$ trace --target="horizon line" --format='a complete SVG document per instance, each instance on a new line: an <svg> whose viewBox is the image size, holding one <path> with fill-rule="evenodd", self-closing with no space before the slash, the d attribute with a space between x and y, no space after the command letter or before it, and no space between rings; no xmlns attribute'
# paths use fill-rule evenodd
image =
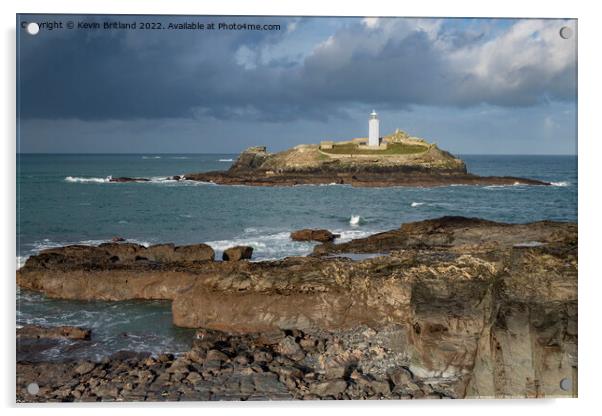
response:
<svg viewBox="0 0 602 416"><path fill-rule="evenodd" d="M210 155L221 155L225 154L230 155L238 155L243 152L16 152L16 155L96 155L199 155L203 154ZM578 153L466 153L458 152L451 155L482 156L578 156Z"/></svg>

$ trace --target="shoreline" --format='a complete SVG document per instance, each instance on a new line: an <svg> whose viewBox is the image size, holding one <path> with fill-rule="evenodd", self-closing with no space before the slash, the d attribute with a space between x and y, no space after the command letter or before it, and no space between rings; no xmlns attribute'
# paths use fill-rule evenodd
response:
<svg viewBox="0 0 602 416"><path fill-rule="evenodd" d="M90 370L102 375L100 385L110 386L109 394L90 386L85 376L74 371L76 363L18 363L18 390L35 373L45 368L68 376L75 388L50 387L43 400L107 400L134 399L121 381L158 366L152 380L161 378L162 394L155 395L145 383L143 400L171 400L248 399L260 394L276 399L363 398L421 398L430 395L459 398L488 395L498 397L539 397L570 394L559 390L556 378L576 366L576 266L577 232L575 223L545 221L523 224L510 224L463 217L445 217L403 224L400 228L343 243L327 242L315 246L313 255L270 261L216 261L204 244L186 248L164 244L147 248L127 243L104 244L98 247L73 246L47 250L29 259L17 273L18 285L57 298L86 300L170 299L175 325L197 329L197 335L208 331L222 339L201 352L195 346L187 353L159 364L160 359L109 359ZM501 349L538 358L542 354L559 365L555 371L534 362L526 370L540 373L536 389L517 389L512 379L521 375L517 372L493 373L475 363L510 359L479 346L492 336L499 340ZM499 315L487 315L487 310L503 310L516 326L512 331L529 333L545 344L522 345L501 323ZM271 353L272 361L264 364L254 359L253 339L281 333L272 344L262 344L261 351ZM332 368L324 364L330 350L333 357L349 357ZM403 369L412 375L397 385L392 373ZM380 255L351 260L340 253L368 253ZM227 373L238 383L220 391ZM271 397L262 388L263 378L269 379ZM553 353L546 345L554 341L559 346ZM545 327L533 326L533 319L546 322ZM254 387L240 390L244 379ZM313 349L321 339L326 348ZM558 332L566 334L564 340L554 338ZM286 365L286 375L274 369ZM36 400L21 393L19 400ZM383 341L378 349L373 345L376 338ZM206 359L210 351L220 359ZM122 373L112 373L112 368L122 368ZM182 379L171 379L173 374L182 374ZM174 365L184 371L168 371ZM348 339L341 345L334 340Z"/></svg>
<svg viewBox="0 0 602 416"><path fill-rule="evenodd" d="M470 174L462 175L409 175L405 176L401 175L394 176L378 175L365 176L348 174L337 174L332 176L308 175L234 175L227 172L205 172L188 174L180 176L165 177L161 182L182 182L186 181L213 185L236 186L258 186L275 187L280 186L287 187L316 185L321 186L337 185L364 188L412 187L423 188L454 186L518 186L522 185L537 186L556 186L552 183L533 179L515 177L479 176ZM104 180L89 179L93 182L126 183L152 183L157 182L150 178L108 177ZM81 182L86 182L86 178L82 178Z"/></svg>

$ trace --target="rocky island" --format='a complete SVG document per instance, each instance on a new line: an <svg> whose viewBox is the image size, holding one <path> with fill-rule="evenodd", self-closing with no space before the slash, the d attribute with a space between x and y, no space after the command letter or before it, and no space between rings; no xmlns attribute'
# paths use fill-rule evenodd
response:
<svg viewBox="0 0 602 416"><path fill-rule="evenodd" d="M281 186L311 184L347 184L358 187L415 186L474 185L550 185L548 183L532 179L513 177L478 176L467 172L465 163L451 154L422 139L410 136L405 132L398 130L394 133L384 137L378 146L368 146L366 137L340 142L325 141L320 144L305 144L277 153L269 153L264 146L250 148L244 151L227 171L216 172L188 173L176 179L208 182L230 185Z"/></svg>
<svg viewBox="0 0 602 416"><path fill-rule="evenodd" d="M428 187L454 185L550 185L550 183L534 179L506 176L479 176L468 172L464 161L441 149L437 145L416 137L411 137L405 132L398 130L394 133L384 137L378 146L368 146L366 137L340 142L326 141L319 144L302 144L278 153L270 153L265 146L257 146L249 148L242 152L227 171L212 171L170 176L168 180L206 182L225 185L274 186L319 185L337 184L358 187L379 187L402 186ZM136 177L109 177L108 182L122 183L129 182L149 182L150 178Z"/></svg>
<svg viewBox="0 0 602 416"><path fill-rule="evenodd" d="M510 224L463 217L444 217L402 225L397 229L344 243L325 237L310 256L251 262L242 256L230 261L216 261L213 249L205 244L182 246L164 244L147 247L129 243L108 243L97 246L69 246L45 250L29 259L16 275L20 288L37 291L54 298L88 300L166 299L172 301L173 321L178 326L198 329L189 351L180 355L122 352L98 362L66 360L55 362L17 359L17 399L23 401L199 400L314 399L517 397L576 397L577 359L577 224L547 221L524 224ZM34 381L41 386L38 395L27 394L27 386ZM349 253L365 253L365 258L355 261Z"/></svg>

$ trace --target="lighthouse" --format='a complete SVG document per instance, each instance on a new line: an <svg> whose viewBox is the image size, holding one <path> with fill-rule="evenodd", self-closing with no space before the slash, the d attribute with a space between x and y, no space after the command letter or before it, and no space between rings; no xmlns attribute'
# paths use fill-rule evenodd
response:
<svg viewBox="0 0 602 416"><path fill-rule="evenodd" d="M368 146L373 147L378 147L380 143L379 137L379 120L377 114L374 109L370 115L369 122L369 133Z"/></svg>

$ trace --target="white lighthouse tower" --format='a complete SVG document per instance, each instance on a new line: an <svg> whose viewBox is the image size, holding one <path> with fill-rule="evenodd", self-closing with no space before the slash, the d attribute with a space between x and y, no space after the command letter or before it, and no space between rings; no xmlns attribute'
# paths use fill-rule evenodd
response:
<svg viewBox="0 0 602 416"><path fill-rule="evenodd" d="M369 131L368 146L373 147L378 147L380 143L379 137L379 120L377 114L374 109L370 115L369 124Z"/></svg>

